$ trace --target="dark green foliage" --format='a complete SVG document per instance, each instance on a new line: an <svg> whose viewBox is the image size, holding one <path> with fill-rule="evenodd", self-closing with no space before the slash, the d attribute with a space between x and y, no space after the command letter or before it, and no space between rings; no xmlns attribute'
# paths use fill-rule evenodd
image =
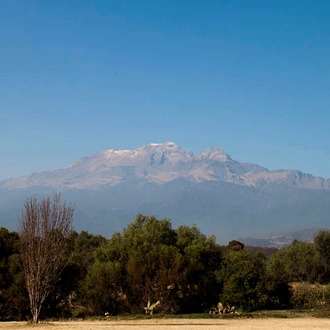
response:
<svg viewBox="0 0 330 330"><path fill-rule="evenodd" d="M19 240L17 232L10 232L4 228L0 228L0 320L24 320L29 313L29 302L27 292L25 288L25 282L24 275L22 271L18 251L18 244Z"/></svg>
<svg viewBox="0 0 330 330"><path fill-rule="evenodd" d="M88 271L93 265L95 261L95 250L108 241L102 235L94 235L82 230L79 234L74 231L71 235L71 247L72 251L69 260L60 277L55 288L47 301L47 305L43 312L43 316L48 317L67 317L71 316L71 307L78 306L86 303L86 279Z"/></svg>
<svg viewBox="0 0 330 330"><path fill-rule="evenodd" d="M220 266L221 260L220 248L215 242L215 237L207 237L201 233L197 227L180 226L177 230L172 229L171 222L167 219L158 220L152 216L148 217L139 214L134 222L126 227L121 234L117 233L109 240L108 244L97 250L96 257L96 262L90 270L87 282L90 302L95 312L107 311L114 314L124 310L141 313L149 300L153 303L160 300L159 311L165 313L172 313L186 311L204 311L207 307L218 299L218 294L214 272Z"/></svg>
<svg viewBox="0 0 330 330"><path fill-rule="evenodd" d="M252 254L243 250L231 249L229 248L225 254L224 263L222 268L219 272L219 277L222 283L223 289L221 296L221 302L226 305L234 306L244 310L255 310L264 307L267 301L266 276L265 256L261 253Z"/></svg>
<svg viewBox="0 0 330 330"><path fill-rule="evenodd" d="M181 300L181 312L197 312L205 310L210 306L218 302L220 287L216 277L216 271L221 267L222 259L222 254L220 246L216 242L214 236L207 237L201 233L199 229L195 226L189 227L182 224L177 230L177 246L180 252L181 258L180 274L181 274L180 292Z"/></svg>
<svg viewBox="0 0 330 330"><path fill-rule="evenodd" d="M41 318L49 318L72 317L72 309L75 305L83 303L83 293L84 284L88 269L94 264L94 252L101 244L107 241L104 237L90 234L86 232L77 233L73 232L71 236L71 247L72 253L69 261L64 269L53 290L47 298L41 311ZM0 248L1 252L0 257L0 320L24 320L28 318L30 314L29 303L29 298L26 290L25 281L20 258L18 252L18 246L19 238L17 233L11 232L4 228L0 228Z"/></svg>
<svg viewBox="0 0 330 330"><path fill-rule="evenodd" d="M68 262L54 288L46 300L40 314L42 318L82 317L95 315L133 313L143 313L148 301L152 304L159 301L154 313L202 313L221 302L245 311L260 309L280 309L292 306L296 308L316 308L330 302L328 287L303 285L291 290L289 282L302 281L307 282L327 281L327 268L329 264L328 247L328 232L322 232L317 236L315 244L295 241L287 248L279 250L268 259L256 248L250 252L239 241L232 241L225 247L218 246L213 236L207 237L195 226L182 225L173 230L171 220L138 214L135 220L120 233L116 233L108 240L101 236L92 235L84 231L80 233L72 232L70 238L71 254ZM17 248L19 236L1 227L0 232L0 320L25 320L29 314L29 303Z"/></svg>
<svg viewBox="0 0 330 330"><path fill-rule="evenodd" d="M254 254L255 253L259 251L263 253L265 255L266 259L266 261L268 261L272 255L278 251L278 248L273 247L269 247L251 246L245 246L245 250L250 252Z"/></svg>
<svg viewBox="0 0 330 330"><path fill-rule="evenodd" d="M74 276L71 275L72 279L70 283L71 290L75 292L73 300L78 299L78 300L84 296L84 284L88 271L93 265L95 261L95 251L101 246L107 242L106 238L100 235L94 235L89 233L85 231L83 231L78 234L75 231L72 235L72 252L67 266L65 270L68 273L74 273Z"/></svg>
<svg viewBox="0 0 330 330"><path fill-rule="evenodd" d="M267 302L265 307L271 309L281 309L290 307L291 305L290 299L292 294L291 287L289 283L289 277L285 271L280 259L274 259L270 262L272 263L268 262L266 266L267 270L266 277Z"/></svg>
<svg viewBox="0 0 330 330"><path fill-rule="evenodd" d="M224 248L224 252L226 253L230 251L242 251L244 248L244 244L239 241L235 240L231 240L233 241L230 241L226 247Z"/></svg>
<svg viewBox="0 0 330 330"><path fill-rule="evenodd" d="M170 221L166 219L158 220L154 217L146 217L138 214L135 221L124 229L122 234L116 233L110 240L107 245L98 250L96 256L97 260L91 269L88 278L89 291L91 295L90 300L95 311L101 307L102 311L107 311L114 314L119 312L119 308L136 312L141 312L149 299L152 301L164 300L168 294L167 286L175 282L178 252L174 245L176 240L176 233L171 227ZM98 282L98 287L93 287L94 282ZM99 301L103 302L99 307Z"/></svg>
<svg viewBox="0 0 330 330"><path fill-rule="evenodd" d="M315 236L314 240L315 246L320 255L320 258L324 268L324 275L323 277L325 281L329 281L330 279L330 231L321 231Z"/></svg>
<svg viewBox="0 0 330 330"><path fill-rule="evenodd" d="M265 255L260 251L252 253L244 249L244 245L237 241L231 241L224 249L224 262L221 268L218 272L218 277L222 284L221 302L224 304L233 305L237 308L247 311L270 308L287 308L290 304L291 293L288 278L281 268L277 268L278 272L271 272L267 267L267 261Z"/></svg>
<svg viewBox="0 0 330 330"><path fill-rule="evenodd" d="M298 281L305 281L312 282L319 281L321 276L321 263L320 256L313 243L298 242L295 239L292 244L286 248L278 251L271 257L268 267L269 270L272 275L277 278L281 277L283 281L287 281L291 282Z"/></svg>

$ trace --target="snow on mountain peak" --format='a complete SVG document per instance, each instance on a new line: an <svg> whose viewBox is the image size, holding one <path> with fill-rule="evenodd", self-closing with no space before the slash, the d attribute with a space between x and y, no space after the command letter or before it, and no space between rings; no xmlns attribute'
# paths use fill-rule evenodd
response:
<svg viewBox="0 0 330 330"><path fill-rule="evenodd" d="M169 142L166 142L163 144L169 147L178 147L178 145L173 142L167 141Z"/></svg>
<svg viewBox="0 0 330 330"><path fill-rule="evenodd" d="M212 147L203 151L200 155L202 158L215 159L213 160L227 161L231 160L231 157L218 147Z"/></svg>
<svg viewBox="0 0 330 330"><path fill-rule="evenodd" d="M103 152L107 157L111 157L113 155L121 155L129 152L132 150L124 150L114 149L110 149L108 150L107 150Z"/></svg>
<svg viewBox="0 0 330 330"><path fill-rule="evenodd" d="M171 147L169 148L175 147L179 147L178 145L173 142L168 141L164 143L151 143L146 146L143 147L146 147L150 146L153 147Z"/></svg>

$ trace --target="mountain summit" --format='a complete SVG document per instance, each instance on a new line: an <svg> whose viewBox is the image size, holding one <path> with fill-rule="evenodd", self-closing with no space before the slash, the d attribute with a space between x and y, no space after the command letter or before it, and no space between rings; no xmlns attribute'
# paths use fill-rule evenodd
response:
<svg viewBox="0 0 330 330"><path fill-rule="evenodd" d="M164 184L175 180L182 179L195 183L207 181L218 181L265 189L280 185L292 186L301 188L320 189L330 189L330 181L294 170L284 170L270 171L265 168L255 164L243 163L234 160L219 147L209 148L198 154L184 149L173 142L152 143L133 150L125 150L111 149L99 152L89 157L84 157L63 169L33 174L28 176L6 180L0 183L0 188L11 189L21 189L31 187L50 187L58 189L99 189L118 185L125 182L144 182L160 184Z"/></svg>

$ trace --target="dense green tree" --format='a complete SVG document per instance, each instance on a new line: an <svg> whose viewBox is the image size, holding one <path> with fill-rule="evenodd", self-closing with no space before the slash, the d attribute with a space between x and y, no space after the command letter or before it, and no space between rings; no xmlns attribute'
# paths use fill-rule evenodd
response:
<svg viewBox="0 0 330 330"><path fill-rule="evenodd" d="M290 306L291 288L289 284L290 276L286 269L285 258L285 254L284 250L279 250L274 254L272 255L270 261L267 262L267 278L266 285L268 298L267 301L267 308L286 308Z"/></svg>
<svg viewBox="0 0 330 330"><path fill-rule="evenodd" d="M107 244L98 249L96 253L96 261L89 272L87 282L89 295L89 301L93 304L92 309L99 312L98 305L102 300L102 309L114 313L119 312L119 307L134 312L142 312L148 301L152 303L159 301L159 312L170 313L182 311L203 311L218 299L218 290L214 271L219 268L221 261L221 249L216 243L214 237L207 237L201 233L197 227L180 226L177 230L173 229L171 223L167 218L159 220L152 216L145 216L138 214L134 222L130 224L120 233L114 234Z"/></svg>
<svg viewBox="0 0 330 330"><path fill-rule="evenodd" d="M219 272L219 278L222 283L223 289L220 299L223 304L227 304L245 310L254 310L264 307L267 301L266 276L265 256L261 253L252 254L249 252L242 250L228 249L225 254L223 267Z"/></svg>
<svg viewBox="0 0 330 330"><path fill-rule="evenodd" d="M44 306L41 311L41 315L43 318L52 317L72 317L72 307L76 306L80 306L84 304L88 304L88 299L86 299L86 279L88 270L92 267L95 261L95 250L108 241L103 236L91 234L85 231L78 233L74 231L69 236L71 254L67 264L64 268L54 288L45 301Z"/></svg>
<svg viewBox="0 0 330 330"><path fill-rule="evenodd" d="M205 310L218 302L220 287L216 277L216 271L221 267L222 259L222 254L221 247L217 244L214 236L207 237L200 232L199 228L195 225L191 227L182 224L177 230L177 245L182 256L181 262L180 272L182 280L180 284L180 293L182 302L181 307L181 312L200 312Z"/></svg>
<svg viewBox="0 0 330 330"><path fill-rule="evenodd" d="M330 279L330 231L321 231L315 236L314 240L315 246L320 255L321 261L323 265L324 269L324 278L328 283Z"/></svg>
<svg viewBox="0 0 330 330"><path fill-rule="evenodd" d="M91 301L95 301L95 306L99 300L103 300L102 307L112 313L118 312L118 306L129 306L131 311L142 311L148 300L154 301L162 300L164 309L166 296L167 287L173 283L176 269L175 263L177 251L175 247L176 238L176 234L171 226L171 222L167 219L158 220L152 216L149 217L138 214L134 222L130 224L124 229L122 234L117 233L110 239L107 245L99 249L96 254L96 262L89 273L88 283L98 282L98 287L95 287L92 291Z"/></svg>
<svg viewBox="0 0 330 330"><path fill-rule="evenodd" d="M285 281L293 282L296 281L303 281L314 282L320 280L320 256L316 249L316 246L312 243L301 242L294 240L291 245L278 251L272 255L269 263L268 268L273 277L280 278L280 277Z"/></svg>
<svg viewBox="0 0 330 330"><path fill-rule="evenodd" d="M25 281L20 262L18 251L19 235L15 232L10 232L4 228L0 228L0 320L23 320L29 313L27 292L25 286Z"/></svg>
<svg viewBox="0 0 330 330"><path fill-rule="evenodd" d="M86 231L82 231L78 234L73 232L73 242L72 253L69 260L69 263L78 265L82 269L83 275L86 275L88 268L92 266L95 260L95 255L94 253L96 249L107 242L106 238L100 235L94 235Z"/></svg>
<svg viewBox="0 0 330 330"><path fill-rule="evenodd" d="M85 293L85 305L89 311L95 314L102 314L105 312L115 314L129 310L127 297L125 293L127 288L127 274L126 267L129 257L129 250L126 249L125 241L121 233L115 233L107 243L100 246L95 252L95 262L88 272L84 287Z"/></svg>
<svg viewBox="0 0 330 330"><path fill-rule="evenodd" d="M97 260L90 270L85 282L85 293L83 302L87 309L93 314L102 315L106 312L113 314L117 314L126 311L127 299L120 285L122 281L121 277L122 275L122 265L117 261L106 261L104 262Z"/></svg>

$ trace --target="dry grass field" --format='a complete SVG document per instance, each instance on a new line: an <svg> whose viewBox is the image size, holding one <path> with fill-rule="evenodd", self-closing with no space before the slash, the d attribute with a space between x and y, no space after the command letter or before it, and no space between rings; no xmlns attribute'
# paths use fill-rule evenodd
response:
<svg viewBox="0 0 330 330"><path fill-rule="evenodd" d="M303 330L318 329L330 329L330 319L310 318L275 319L277 318L261 319L234 319L230 320L220 319L164 319L121 321L78 321L41 323L37 325L32 325L25 322L4 322L0 323L0 329L6 329L29 330L33 329L44 330L102 330L108 329L115 330L142 330L146 329L165 330L207 330L224 329L229 330L252 329L258 329L277 330L284 329L288 330L295 329Z"/></svg>

